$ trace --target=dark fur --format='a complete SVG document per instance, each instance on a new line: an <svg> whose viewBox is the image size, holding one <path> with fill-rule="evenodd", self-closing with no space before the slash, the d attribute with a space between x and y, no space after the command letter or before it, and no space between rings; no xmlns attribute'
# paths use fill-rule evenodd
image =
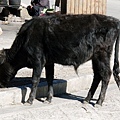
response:
<svg viewBox="0 0 120 120"><path fill-rule="evenodd" d="M14 42L10 49L2 50L0 58L0 83L2 87L8 81L13 78L17 71L22 68L25 67L33 68L33 74L32 78L33 78L32 84L33 84L29 98L27 101L31 105L35 97L37 86L38 85L43 67L45 67L46 71L46 77L48 84L48 94L47 99L50 103L53 95L53 85L54 67L54 63L65 65L73 65L76 71L79 65L84 63L89 60L93 60L92 61L94 76L93 82L85 101L89 102L93 96L95 92L100 81L102 81L102 85L100 95L97 104L102 105L111 74L110 65L110 59L114 43L116 42L115 52L114 69L113 69L116 82L119 88L120 84L120 80L118 75L119 73L119 64L118 59L119 49L120 21L114 18L102 15L98 15L92 14L94 15L71 15L51 16L47 16L39 18L33 18L32 20L28 21L23 25L18 33Z"/></svg>

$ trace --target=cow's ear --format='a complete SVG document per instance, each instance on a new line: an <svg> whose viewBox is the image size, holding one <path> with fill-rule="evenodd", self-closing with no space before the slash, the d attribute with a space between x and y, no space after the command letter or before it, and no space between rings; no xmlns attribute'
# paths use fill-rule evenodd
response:
<svg viewBox="0 0 120 120"><path fill-rule="evenodd" d="M5 61L5 53L4 49L2 50L0 50L0 65L4 63L3 62Z"/></svg>

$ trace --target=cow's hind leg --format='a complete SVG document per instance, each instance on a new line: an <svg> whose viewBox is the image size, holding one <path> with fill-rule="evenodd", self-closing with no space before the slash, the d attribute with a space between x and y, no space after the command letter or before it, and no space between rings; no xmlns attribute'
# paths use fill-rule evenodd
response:
<svg viewBox="0 0 120 120"><path fill-rule="evenodd" d="M49 64L51 65L47 65L45 66L46 74L46 78L48 85L48 93L46 101L48 101L50 103L52 99L53 95L53 86L54 72L54 64Z"/></svg>
<svg viewBox="0 0 120 120"><path fill-rule="evenodd" d="M106 70L103 70L103 74L104 74L102 77L101 90L99 97L96 103L96 104L101 105L102 105L103 101L104 101L106 92L108 85L108 84L110 80L111 72L110 68L107 68L106 66Z"/></svg>
<svg viewBox="0 0 120 120"><path fill-rule="evenodd" d="M91 99L92 99L95 92L100 82L101 78L100 74L99 73L98 66L96 62L97 61L92 60L92 64L94 73L94 76L92 84L87 96L84 101L84 103L89 103Z"/></svg>
<svg viewBox="0 0 120 120"><path fill-rule="evenodd" d="M86 97L85 101L88 101L88 103L93 96L97 88L100 81L101 80L102 80L101 91L99 97L98 101L97 99L97 104L102 105L103 102L105 97L106 89L107 89L111 74L110 65L110 59L107 55L107 53L102 52L104 53L102 53L96 58L93 59L93 63L94 77L93 82L87 97Z"/></svg>
<svg viewBox="0 0 120 120"><path fill-rule="evenodd" d="M101 91L98 99L96 104L101 105L102 105L103 101L104 101L106 92L108 85L108 84L110 80L111 75L110 62L110 58L107 57L107 54L105 58L105 55L103 59L102 60L102 61L99 62L100 66L98 67L100 67L99 72L102 80L101 87Z"/></svg>

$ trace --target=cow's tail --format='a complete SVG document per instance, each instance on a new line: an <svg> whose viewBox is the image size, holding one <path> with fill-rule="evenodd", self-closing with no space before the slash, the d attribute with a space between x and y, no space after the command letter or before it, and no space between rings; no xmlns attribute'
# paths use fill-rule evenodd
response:
<svg viewBox="0 0 120 120"><path fill-rule="evenodd" d="M116 82L119 89L120 91L120 79L119 75L120 71L119 66L119 48L120 34L120 21L119 23L118 34L115 45L115 49L114 60L113 73L114 78Z"/></svg>

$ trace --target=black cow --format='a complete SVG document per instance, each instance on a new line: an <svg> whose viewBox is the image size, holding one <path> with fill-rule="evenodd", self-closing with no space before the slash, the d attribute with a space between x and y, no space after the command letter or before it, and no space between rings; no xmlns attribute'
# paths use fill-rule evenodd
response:
<svg viewBox="0 0 120 120"><path fill-rule="evenodd" d="M101 80L102 82L101 91L98 99L96 104L102 105L104 100L106 91L110 78L111 74L110 63L110 59L114 43L115 43L115 51L114 62L113 73L118 87L120 87L120 79L118 75L119 73L119 63L118 59L119 49L120 27L120 22L115 18L107 16L94 14L90 15L63 15L55 16L57 15L41 17L34 18L30 20L23 24L17 35L13 44L10 49L5 49L0 51L0 86L4 88L15 75L20 68L26 67L33 68L32 83L32 87L31 92L27 101L27 103L32 104L36 94L37 86L39 82L41 73L44 66L46 70L46 79L48 83L48 95L46 100L50 102L52 98L53 94L53 87L54 67L54 63L65 65L73 65L76 71L80 64L82 64L89 60L92 60L92 64L93 68L94 76L93 82L88 94L88 95L85 99L85 101L89 102L93 96Z"/></svg>

